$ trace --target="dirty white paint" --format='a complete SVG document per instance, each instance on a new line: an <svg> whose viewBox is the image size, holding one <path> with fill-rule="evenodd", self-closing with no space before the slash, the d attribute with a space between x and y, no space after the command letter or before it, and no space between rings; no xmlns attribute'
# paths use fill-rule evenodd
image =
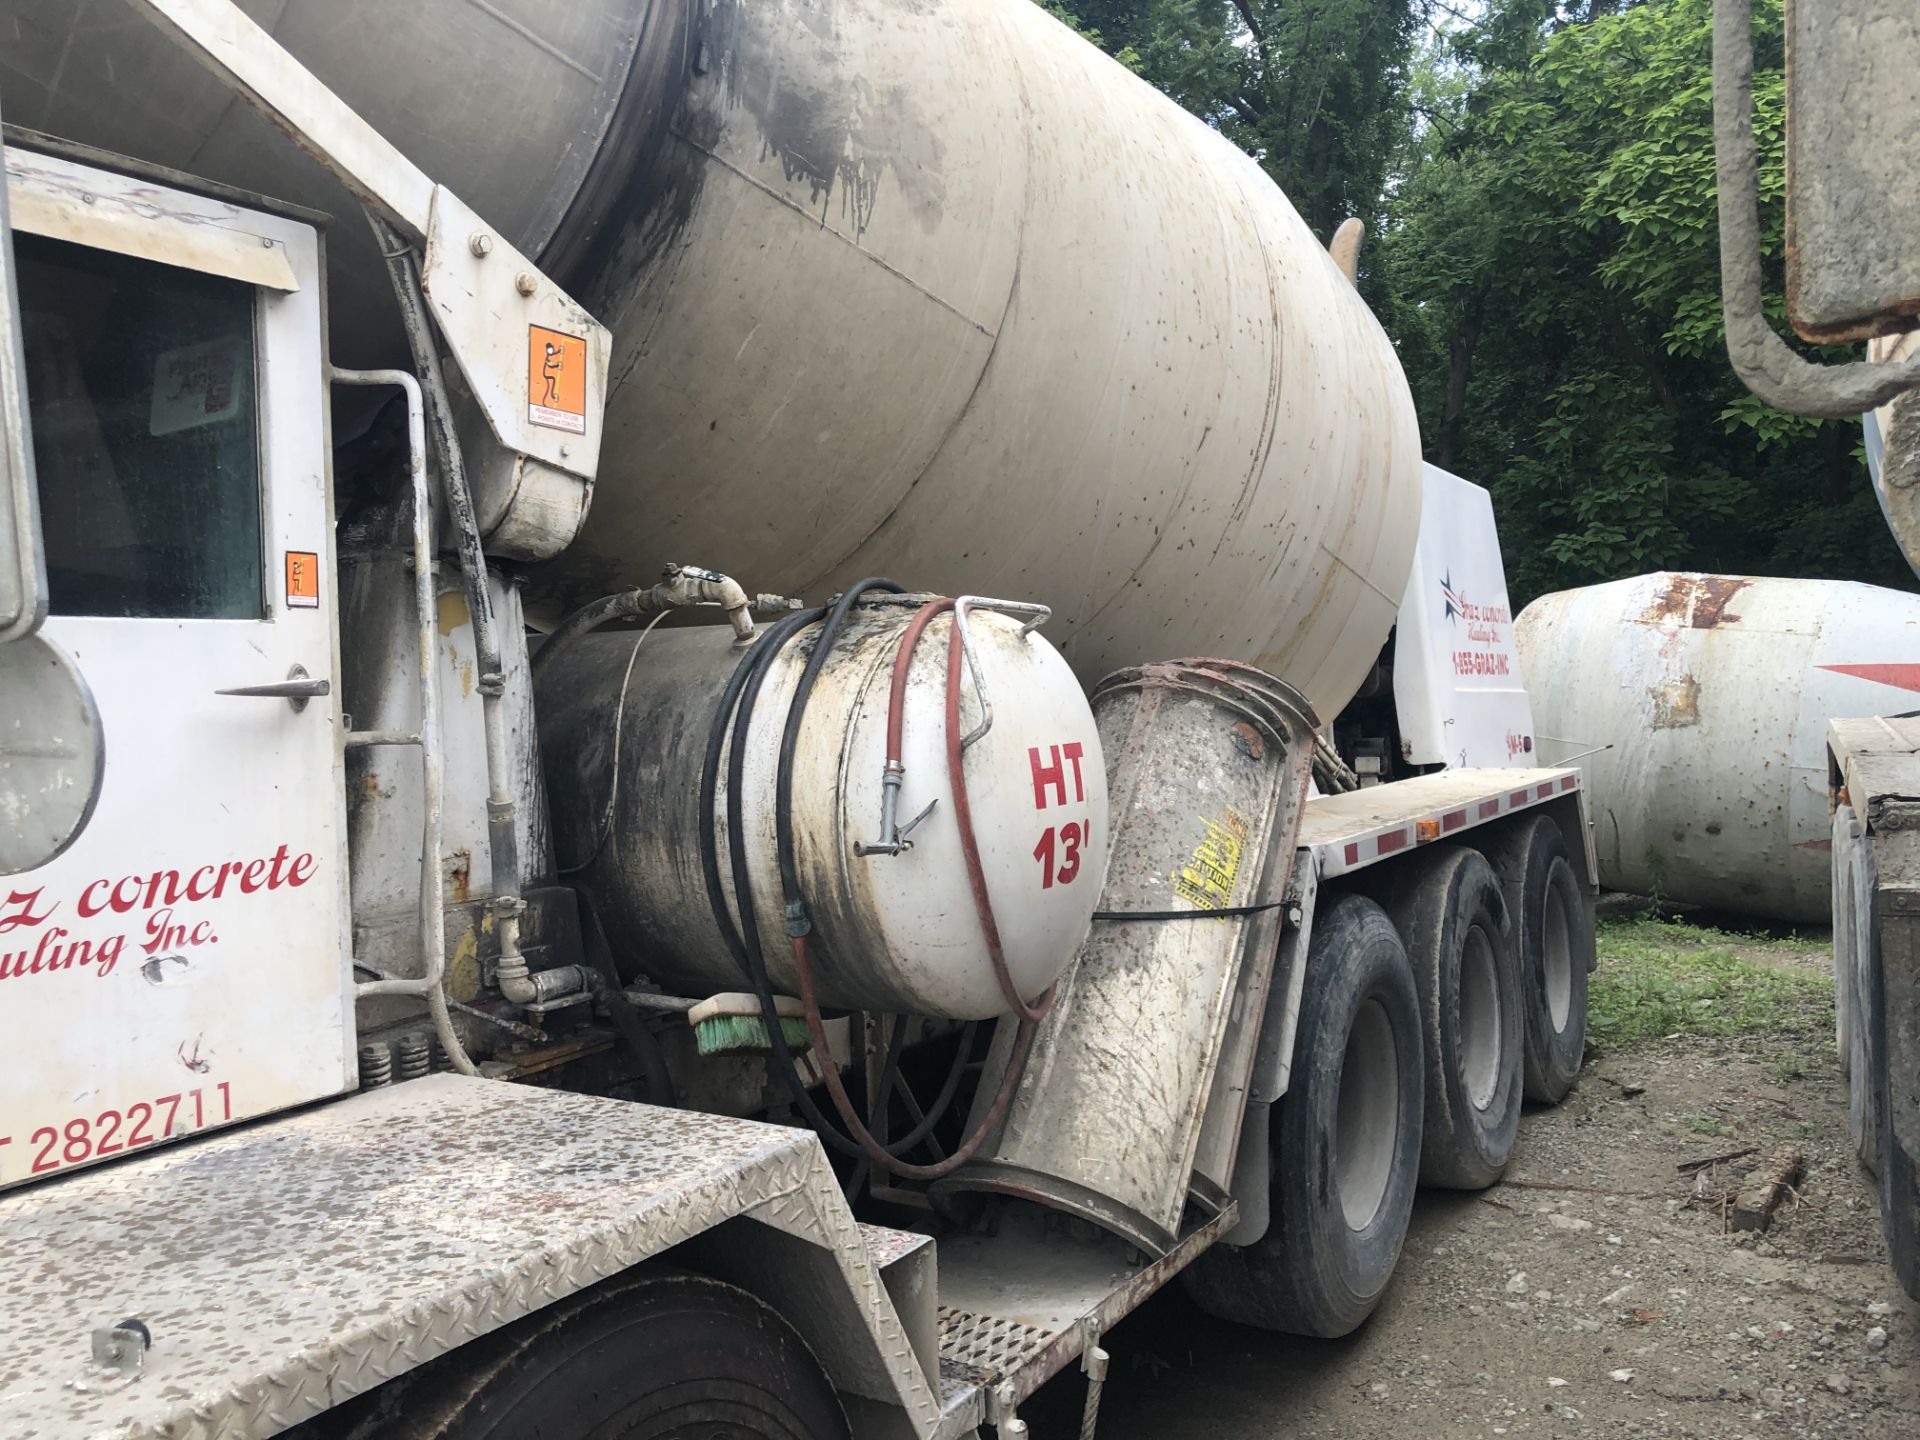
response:
<svg viewBox="0 0 1920 1440"><path fill-rule="evenodd" d="M276 14L275 38L412 160L549 269L614 333L599 473L578 541L530 580L535 599L559 607L652 578L666 561L696 556L756 589L819 598L868 573L943 592L1036 596L1056 608L1055 640L1086 684L1124 665L1189 654L1250 661L1303 690L1321 714L1336 714L1369 669L1400 602L1419 516L1420 446L1412 400L1392 345L1358 293L1256 161L1026 0L777 0L649 7L604 0L526 7L526 28L477 22L467 0L333 0ZM287 162L290 148L146 26L93 24L60 0L0 0L0 17L16 17L10 118L314 204L333 213L335 351L342 364L395 355L387 283L348 196ZM532 521L578 522L575 495L539 495L494 541L524 551Z"/></svg>
<svg viewBox="0 0 1920 1440"><path fill-rule="evenodd" d="M263 613L259 620L50 616L43 632L67 650L95 693L103 736L104 784L90 824L61 856L0 886L0 1006L12 1038L0 1060L0 1188L49 1176L172 1138L340 1092L353 1084L340 789L338 688L296 712L285 699L216 695L218 689L283 682L297 663L313 678L336 677L332 572L333 523L325 456L318 238L306 225L237 210L224 223L248 226L283 250L301 283L291 291L261 290L256 313L262 473ZM104 196L137 191L141 206L164 212L168 191L100 171L43 158L37 164ZM305 609L283 603L282 556L292 550L319 556L319 605Z"/></svg>
<svg viewBox="0 0 1920 1440"><path fill-rule="evenodd" d="M1521 614L1519 648L1547 764L1610 745L1578 761L1586 775L1601 881L1607 887L1742 913L1803 922L1824 921L1830 912L1826 738L1828 720L1912 708L1920 685L1920 596L1851 583L1663 573L1540 597Z"/></svg>
<svg viewBox="0 0 1920 1440"><path fill-rule="evenodd" d="M1532 714L1521 677L1498 534L1488 491L1430 464L1425 465L1420 531L1395 634L1393 684L1404 760L1411 764L1486 767L1535 764Z"/></svg>

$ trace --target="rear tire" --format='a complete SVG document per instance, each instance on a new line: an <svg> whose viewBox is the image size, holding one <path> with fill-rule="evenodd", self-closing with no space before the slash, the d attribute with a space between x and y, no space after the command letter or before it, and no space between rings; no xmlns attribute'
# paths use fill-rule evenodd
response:
<svg viewBox="0 0 1920 1440"><path fill-rule="evenodd" d="M1378 904L1352 894L1335 897L1317 914L1308 951L1290 1087L1270 1111L1272 1163L1269 1228L1259 1240L1243 1248L1216 1244L1183 1273L1184 1285L1204 1310L1230 1321L1303 1335L1337 1338L1357 1328L1376 1308L1397 1263L1409 1221L1419 1166L1422 1105L1421 1029L1416 986L1399 935Z"/></svg>
<svg viewBox="0 0 1920 1440"><path fill-rule="evenodd" d="M1523 1035L1521 989L1500 884L1481 853L1459 845L1437 845L1382 878L1391 882L1388 910L1406 943L1420 997L1426 1065L1421 1184L1474 1191L1493 1184L1504 1170L1516 1136L1522 1095Z"/></svg>
<svg viewBox="0 0 1920 1440"><path fill-rule="evenodd" d="M1525 1098L1539 1103L1558 1104L1576 1083L1584 1059L1589 979L1596 944L1587 908L1560 826L1548 815L1535 815L1490 838L1484 850L1499 876L1512 925L1511 937L1522 984L1524 1029L1523 1086Z"/></svg>
<svg viewBox="0 0 1920 1440"><path fill-rule="evenodd" d="M359 1433L405 1435L410 1440L706 1440L721 1434L765 1440L846 1440L847 1420L831 1384L805 1343L777 1313L746 1291L692 1274L660 1273L594 1290L551 1307L443 1357L384 1408L399 1423Z"/></svg>

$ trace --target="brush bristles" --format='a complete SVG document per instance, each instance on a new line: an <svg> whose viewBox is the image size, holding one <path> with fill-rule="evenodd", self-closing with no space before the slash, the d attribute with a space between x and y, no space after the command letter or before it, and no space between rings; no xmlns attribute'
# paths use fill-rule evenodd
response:
<svg viewBox="0 0 1920 1440"><path fill-rule="evenodd" d="M721 1015L702 1020L693 1027L697 1050L701 1056L769 1053L771 1048L763 1016ZM800 1018L782 1017L782 1035L790 1052L801 1053L810 1048L810 1037L806 1022Z"/></svg>

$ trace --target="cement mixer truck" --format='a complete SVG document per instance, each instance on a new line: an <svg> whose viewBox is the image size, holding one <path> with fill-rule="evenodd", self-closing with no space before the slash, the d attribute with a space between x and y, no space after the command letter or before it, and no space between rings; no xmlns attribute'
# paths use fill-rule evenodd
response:
<svg viewBox="0 0 1920 1440"><path fill-rule="evenodd" d="M1786 313L1798 335L1814 343L1866 342L1866 360L1824 367L1796 354L1771 326L1765 304L1752 113L1752 45L1747 0L1715 0L1714 105L1723 306L1730 356L1741 379L1756 395L1787 412L1824 418L1866 417L1873 482L1891 531L1920 575L1920 271L1920 203L1910 182L1920 167L1920 12L1894 0L1789 0L1786 9ZM1891 1265L1908 1294L1920 1300L1920 895L1920 831L1912 798L1920 792L1920 721L1908 714L1832 721L1826 731L1839 1061L1850 1085L1850 1116L1860 1159L1876 1180ZM1876 679L1908 689L1910 651L1877 656ZM1898 649L1901 617L1887 615L1871 638Z"/></svg>
<svg viewBox="0 0 1920 1440"><path fill-rule="evenodd" d="M1523 1095L1558 1100L1581 1064L1594 876L1577 770L1477 762L1454 726L1495 711L1426 700L1451 769L1358 773L1323 732L1368 680L1406 599L1422 490L1412 406L1392 349L1352 285L1352 235L1325 252L1254 163L1024 0L722 4L2 0L0 100L6 111L0 513L0 1205L1 1433L78 1436L678 1434L1016 1436L1033 1390L1077 1364L1093 1431L1110 1326L1177 1274L1208 1309L1251 1324L1335 1336L1364 1323L1394 1271L1416 1185L1484 1187L1506 1166ZM1505 674L1505 601L1446 566L1418 583L1462 676Z"/></svg>

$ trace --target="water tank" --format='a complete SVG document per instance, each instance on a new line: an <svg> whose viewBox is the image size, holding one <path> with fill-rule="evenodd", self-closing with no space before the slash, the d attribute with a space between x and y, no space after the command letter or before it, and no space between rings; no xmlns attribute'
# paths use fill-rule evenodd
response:
<svg viewBox="0 0 1920 1440"><path fill-rule="evenodd" d="M1516 633L1544 764L1582 758L1601 879L1606 887L1753 916L1804 923L1824 922L1830 913L1826 732L1829 719L1911 709L1920 686L1920 596L1853 583L1663 572L1539 597L1521 613Z"/></svg>
<svg viewBox="0 0 1920 1440"><path fill-rule="evenodd" d="M914 648L901 701L899 818L910 846L899 854L870 853L881 832L893 672L913 608L886 604L858 610L831 647L797 724L790 809L796 872L810 916L812 964L822 1004L966 1019L994 1017L1011 1009L993 970L961 836L946 744L950 617L934 618ZM725 906L739 916L728 853L728 740L708 810L701 785L714 719L743 655L726 626L594 635L536 665L536 698L559 872L589 895L622 970L697 997L748 985L714 917L701 850L703 833L715 836ZM962 668L959 720L965 734L987 727L963 752L966 797L991 913L1017 993L1030 1002L1054 982L1086 935L1107 865L1107 770L1089 701L1059 652L1019 617L974 610L967 620L977 672ZM777 651L744 728L740 827L762 956L775 989L798 994L775 842L777 758L797 685L822 632L813 625Z"/></svg>
<svg viewBox="0 0 1920 1440"><path fill-rule="evenodd" d="M655 575L665 560L693 555L758 589L820 597L860 574L889 573L947 593L1034 594L1056 607L1055 637L1083 680L1141 661L1200 653L1251 662L1295 684L1323 714L1336 713L1370 668L1402 597L1420 507L1419 441L1406 381L1382 328L1257 163L1025 0L490 0L243 0L241 7L415 160L528 250L614 331L615 349L599 480L583 535L530 581L529 608L550 610ZM335 358L345 365L397 360L385 283L354 204L309 161L131 13L57 0L0 0L0 84L10 121L329 209Z"/></svg>

